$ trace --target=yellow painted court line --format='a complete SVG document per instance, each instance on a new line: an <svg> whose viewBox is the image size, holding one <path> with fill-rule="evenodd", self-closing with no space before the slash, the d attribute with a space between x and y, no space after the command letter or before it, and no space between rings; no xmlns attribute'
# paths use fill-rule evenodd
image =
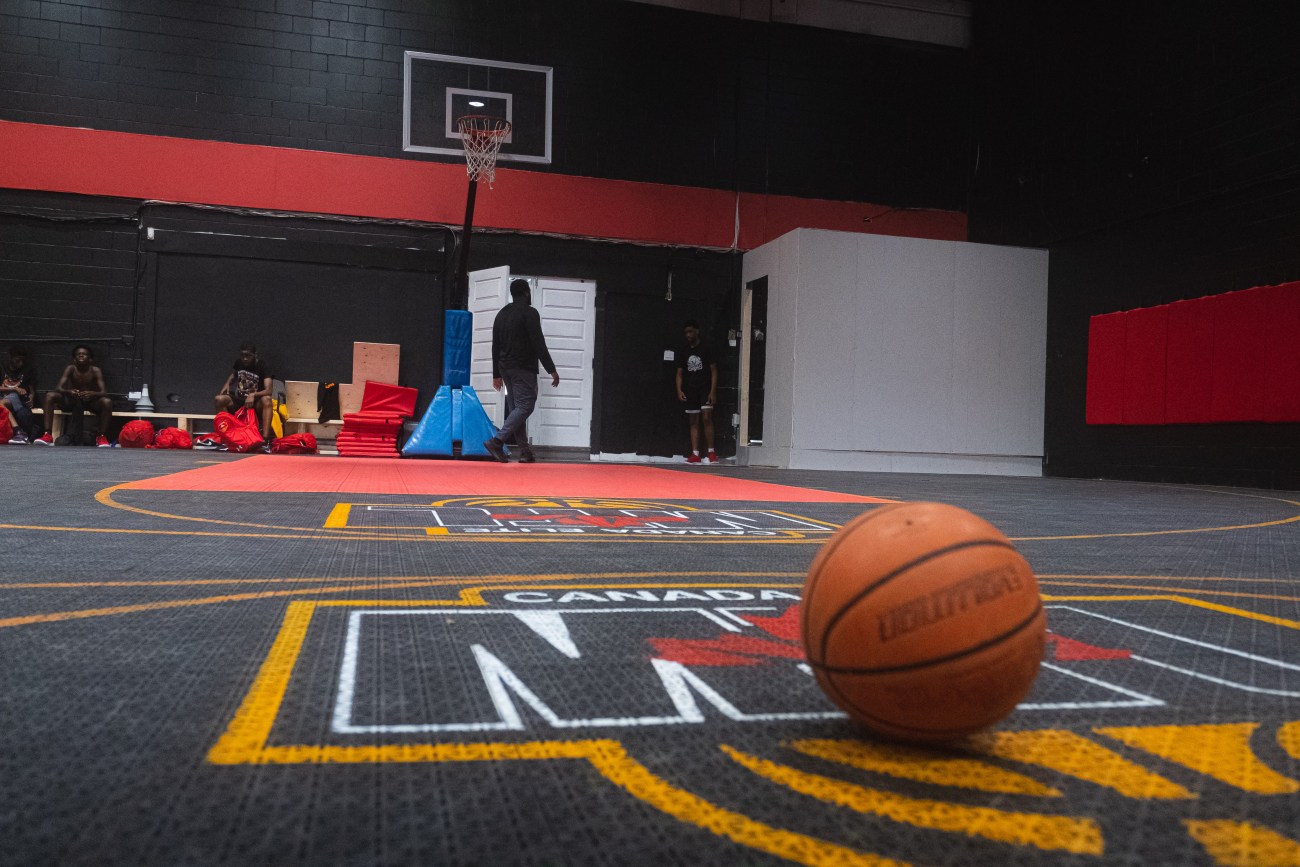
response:
<svg viewBox="0 0 1300 867"><path fill-rule="evenodd" d="M1145 531L1036 536L1009 536L1011 542L1085 540L1115 538L1126 538L1220 532L1263 528L1300 522L1300 514L1286 518L1255 523L1193 528Z"/></svg>
<svg viewBox="0 0 1300 867"><path fill-rule="evenodd" d="M227 729L209 752L208 760L219 765L247 761L248 756L255 755L265 747L304 640L316 603L292 602L288 607L280 630L254 682Z"/></svg>
<svg viewBox="0 0 1300 867"><path fill-rule="evenodd" d="M939 750L854 739L802 739L788 743L789 747L808 756L862 770L930 784L988 792L1054 798L1062 797L1062 792L1017 772L999 767L987 761L957 756Z"/></svg>
<svg viewBox="0 0 1300 867"><path fill-rule="evenodd" d="M733 583L713 582L694 584L657 582L653 583L595 584L545 584L529 583L484 587L464 587L456 600L383 599L369 600L350 599L346 600L320 600L320 607L418 607L432 605L446 605L474 607L485 607L489 604L483 597L484 592L506 592L516 590L563 590L568 591L656 589L669 590L714 589L740 589L796 591L802 584L752 583Z"/></svg>
<svg viewBox="0 0 1300 867"><path fill-rule="evenodd" d="M339 577L209 579L169 580L54 582L36 582L0 583L0 590L11 589L69 589L159 587L192 587L218 585L252 585L265 586L278 584L348 582L406 582L412 580L412 576L396 577L373 577L367 578ZM472 579L457 579L461 583ZM471 580L484 580L477 577Z"/></svg>
<svg viewBox="0 0 1300 867"><path fill-rule="evenodd" d="M237 602L254 601L313 593L334 593L386 589L397 589L429 586L430 582L426 580L418 580L405 583L370 585L366 584L341 587L324 587L232 594L194 599L171 600L89 609L42 613L0 619L0 628L136 613Z"/></svg>
<svg viewBox="0 0 1300 867"><path fill-rule="evenodd" d="M907 867L904 862L839 846L820 839L776 828L753 820L742 814L719 807L704 799L671 785L629 757L620 745L617 751L606 749L593 754L588 760L602 775L627 792L682 822L699 827L747 847L811 867L830 867L834 865L859 865L863 867Z"/></svg>
<svg viewBox="0 0 1300 867"><path fill-rule="evenodd" d="M1293 578L1285 578L1201 576L1153 575L1121 574L1079 574L1037 573L1038 581L1065 580L1081 582L1088 581L1116 581L1120 580L1208 582L1229 584L1236 583L1276 583L1294 586L1298 582Z"/></svg>
<svg viewBox="0 0 1300 867"><path fill-rule="evenodd" d="M1205 596L1225 596L1236 599L1255 599L1273 601L1298 601L1300 597L1280 595L1243 593L1231 591L1216 591L1197 588L1171 588L1149 587L1138 585L1117 585L1115 589L1174 590L1178 593L1161 593L1139 596L1124 595L1112 596L1077 596L1063 597L1043 595L1043 601L1149 601L1155 599L1163 599L1182 602L1213 610L1218 610L1228 613L1234 613L1283 625L1287 625L1293 622L1279 619L1268 620L1269 615L1256 615L1240 609L1226 607L1204 600L1196 600L1192 597L1184 594L1199 594ZM1069 586L1069 582L1044 582L1057 586ZM1095 587L1099 585L1090 584L1082 586Z"/></svg>
<svg viewBox="0 0 1300 867"><path fill-rule="evenodd" d="M315 594L328 594L374 590L404 589L459 585L471 580L477 583L493 580L489 578L476 577L472 579L427 578L387 579L393 583L364 583L347 585L275 590L178 600L169 600L129 605L44 613L0 619L0 628L201 606ZM486 605L481 593L492 590L565 589L633 589L662 588L673 589L714 588L797 589L800 585L766 585L750 583L726 583L712 582L697 584L671 583L602 585L540 584L525 582L497 587L480 587L462 588L458 600L347 600L347 605ZM632 576L656 576L673 573L622 573ZM701 572L697 573L674 573L684 576L724 574ZM590 579L592 575L573 575L573 580ZM508 581L519 582L521 576L509 576ZM330 601L321 601L321 605L331 605Z"/></svg>
<svg viewBox="0 0 1300 867"><path fill-rule="evenodd" d="M1259 724L1253 723L1147 726L1098 727L1094 731L1188 768L1242 790L1264 795L1294 794L1300 790L1300 781L1285 776L1273 770L1256 756L1250 741Z"/></svg>
<svg viewBox="0 0 1300 867"><path fill-rule="evenodd" d="M1102 602L1125 601L1172 601L1187 605L1289 628L1300 630L1300 622L1219 604L1186 596L1170 594L1156 594L1135 596L1054 596L1042 595L1043 602L1082 601L1098 601ZM1287 600L1292 597L1280 597Z"/></svg>
<svg viewBox="0 0 1300 867"><path fill-rule="evenodd" d="M0 589L45 589L158 586L194 586L228 584L309 583L350 582L408 582L414 580L444 581L449 584L470 584L480 582L492 582L567 581L581 579L598 580L694 578L718 577L723 578L751 577L756 578L802 578L804 573L789 571L755 572L704 570L685 571L657 571L535 574L515 573L479 576L393 576L341 577L334 576L207 579L193 579L126 581L46 582L0 583ZM690 586L713 587L720 585L710 583ZM679 584L647 585L675 587Z"/></svg>
<svg viewBox="0 0 1300 867"><path fill-rule="evenodd" d="M1211 820L1184 819L1183 823L1192 837L1203 846L1218 867L1295 867L1300 864L1300 842L1286 837L1262 825L1233 819Z"/></svg>
<svg viewBox="0 0 1300 867"><path fill-rule="evenodd" d="M229 584L307 583L311 582L362 581L409 581L414 576L375 576L362 578L329 576L304 577L229 578L121 581L35 582L0 582L0 589L59 589L158 586L195 586ZM1058 582L1063 586L1107 587L1102 581L1109 579L1176 580L1191 581L1295 584L1295 579L1265 579L1174 576L1042 574L1038 576L1040 582L1058 583L1057 579L1090 579L1085 583L1068 583L1064 580ZM722 572L704 571L601 573L585 573L580 577L597 578L627 578L734 576L803 578L803 572ZM575 577L578 573L561 575L537 575L515 574L512 579L560 580ZM505 576L466 576L462 581L505 580ZM1155 598L1150 597L1089 596L1068 598L1082 599ZM1196 588L1188 588L1183 592L1192 593L1207 592ZM1293 597L1263 597L1288 600ZM1169 587L1147 588L1169 591ZM1045 597L1055 599L1066 597Z"/></svg>
<svg viewBox="0 0 1300 867"><path fill-rule="evenodd" d="M1114 533L1040 536L1011 537L1011 541L1036 541L1139 537L1227 531L1262 528L1283 525L1300 521L1300 514L1287 518L1265 522L1212 527ZM1277 502L1300 508L1300 501L1266 495L1244 494L1236 492L1202 488L1198 490L1230 496L1240 496Z"/></svg>
<svg viewBox="0 0 1300 867"><path fill-rule="evenodd" d="M66 611L20 616L0 620L0 628L189 607L305 595L457 585L472 581L478 583L494 581L491 577L463 578L406 578L360 579L367 583L267 591ZM536 580L517 584L461 589L461 604L483 605L482 593L486 591L562 589L571 590L604 589L688 589L696 588L779 589L797 592L802 588L802 579L798 583L766 585L752 582L724 583L715 581L699 584L663 583L662 579L668 577L717 576L776 577L803 578L802 573L742 573L695 572L691 573L611 573L566 576L575 581L583 578L650 577L661 579L658 583L606 585L546 584L537 581L554 580L556 576L536 576ZM1152 594L1136 596L1043 596L1044 602L1085 601L1107 602L1130 601L1170 601L1299 630L1299 622L1175 594ZM432 601L350 600L341 603L321 602L328 605L411 605L448 604L445 600ZM520 576L511 576L509 580L518 581ZM118 583L113 586L136 586Z"/></svg>
<svg viewBox="0 0 1300 867"><path fill-rule="evenodd" d="M608 740L557 742L458 744L414 744L359 746L267 745L317 603L295 602L290 604L281 628L253 684L228 727L209 752L208 761L217 765L262 764L486 761L532 759L586 759L603 776L628 793L683 822L700 827L743 845L813 867L825 865L862 865L866 867L907 866L901 863L772 827L721 808L664 781L630 758L621 744Z"/></svg>
<svg viewBox="0 0 1300 867"><path fill-rule="evenodd" d="M1087 818L1013 811L912 797L869 788L771 762L724 745L720 748L736 762L759 776L804 795L864 814L881 816L890 820L915 827L975 835L1000 842L1079 854L1100 855L1104 848L1102 832L1096 821Z"/></svg>
<svg viewBox="0 0 1300 867"><path fill-rule="evenodd" d="M223 520L219 519L177 515L127 505L116 501L112 496L126 485L115 485L98 491L94 497L96 501L108 507L156 518L214 524L224 526L247 527L252 529L306 531L320 533L325 528L287 526Z"/></svg>
<svg viewBox="0 0 1300 867"><path fill-rule="evenodd" d="M352 506L348 503L337 503L333 508L324 525L325 528L336 529L346 528L349 516Z"/></svg>
<svg viewBox="0 0 1300 867"><path fill-rule="evenodd" d="M81 527L36 525L0 524L0 529L34 531L78 533L202 537L269 539L293 539L307 541L333 541L346 540L371 541L409 541L410 537L386 536L355 533L326 535L322 529L308 528L296 533L249 533L188 530L170 530L129 528Z"/></svg>
<svg viewBox="0 0 1300 867"><path fill-rule="evenodd" d="M1193 800L1198 796L1184 787L1128 759L1092 740L1068 730L1047 730L984 732L974 736L970 743L971 748L988 755L1017 762L1036 765L1113 790L1126 797L1141 800Z"/></svg>

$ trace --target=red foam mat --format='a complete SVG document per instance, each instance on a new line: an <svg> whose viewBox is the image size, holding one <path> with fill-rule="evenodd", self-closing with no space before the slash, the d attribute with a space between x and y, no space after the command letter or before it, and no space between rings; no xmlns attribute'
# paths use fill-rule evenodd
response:
<svg viewBox="0 0 1300 867"><path fill-rule="evenodd" d="M749 502L828 502L861 503L888 502L879 498L781 485L710 474L637 465L541 463L526 465L478 461L437 461L394 458L349 457L291 458L273 455L259 455L125 484L123 488L134 490L391 494L404 495L469 495L627 498L668 502L714 500Z"/></svg>
<svg viewBox="0 0 1300 867"><path fill-rule="evenodd" d="M361 408L362 413L383 413L408 417L413 415L418 395L418 389L368 380L364 384Z"/></svg>

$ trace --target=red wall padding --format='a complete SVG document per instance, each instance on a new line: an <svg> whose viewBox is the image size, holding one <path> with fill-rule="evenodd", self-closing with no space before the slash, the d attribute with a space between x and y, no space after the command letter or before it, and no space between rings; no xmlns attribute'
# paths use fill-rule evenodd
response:
<svg viewBox="0 0 1300 867"><path fill-rule="evenodd" d="M1165 424L1166 354L1168 311L1167 306L1136 310L1124 315L1125 345L1123 360L1123 401L1122 424Z"/></svg>
<svg viewBox="0 0 1300 867"><path fill-rule="evenodd" d="M1214 332L1211 405L1208 421L1217 422L1257 421L1263 418L1264 391L1263 344L1266 325L1263 298L1256 288L1205 299L1210 304L1214 320Z"/></svg>
<svg viewBox="0 0 1300 867"><path fill-rule="evenodd" d="M1179 301L1169 305L1166 360L1166 423L1193 423L1205 420L1211 402L1214 326L1211 304L1203 303L1206 299ZM1178 375L1170 375L1168 371L1176 371Z"/></svg>
<svg viewBox="0 0 1300 867"><path fill-rule="evenodd" d="M1089 326L1089 345L1086 418L1088 424L1123 424L1124 369L1126 339L1124 313L1092 316Z"/></svg>
<svg viewBox="0 0 1300 867"><path fill-rule="evenodd" d="M1227 422L1300 422L1300 285L1299 281L1092 317L1090 323L1086 419L1089 424L1159 424Z"/></svg>
<svg viewBox="0 0 1300 867"><path fill-rule="evenodd" d="M1295 290L1295 283L1260 288L1265 297L1264 384L1265 400L1263 421L1277 422L1300 419L1300 291Z"/></svg>

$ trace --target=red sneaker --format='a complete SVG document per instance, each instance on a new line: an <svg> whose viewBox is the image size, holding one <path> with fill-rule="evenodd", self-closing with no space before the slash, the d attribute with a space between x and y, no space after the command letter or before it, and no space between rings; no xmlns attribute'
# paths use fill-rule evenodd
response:
<svg viewBox="0 0 1300 867"><path fill-rule="evenodd" d="M707 454L707 460L711 463L716 463L720 460L713 450L709 450Z"/></svg>
<svg viewBox="0 0 1300 867"><path fill-rule="evenodd" d="M99 448L111 448L111 443L104 435L97 436L95 445Z"/></svg>
<svg viewBox="0 0 1300 867"><path fill-rule="evenodd" d="M702 460L700 455L697 453L693 453L686 458L687 463L696 464L701 463Z"/></svg>
<svg viewBox="0 0 1300 867"><path fill-rule="evenodd" d="M35 444L49 446L53 446L53 438L49 432L45 432L42 436L33 441Z"/></svg>

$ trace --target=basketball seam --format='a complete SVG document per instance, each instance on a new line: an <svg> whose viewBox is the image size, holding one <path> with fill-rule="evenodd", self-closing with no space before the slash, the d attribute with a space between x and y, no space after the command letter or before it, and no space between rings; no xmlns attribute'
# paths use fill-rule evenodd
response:
<svg viewBox="0 0 1300 867"><path fill-rule="evenodd" d="M826 625L823 630L818 655L821 660L826 658L826 648L836 625L857 603L880 587L909 570L937 557L968 548L982 546L992 546L1008 548L1014 551L1014 547L1008 542L992 539L982 539L963 542L932 551L898 567L863 589L842 606Z"/></svg>
<svg viewBox="0 0 1300 867"><path fill-rule="evenodd" d="M919 669L947 662L973 654L1009 639L1022 631L1034 622L1043 609L1040 601L1030 615L1012 628L975 646L944 656L905 665L876 668L842 668L813 663L821 671L832 674L885 674Z"/></svg>
<svg viewBox="0 0 1300 867"><path fill-rule="evenodd" d="M829 558L844 540L848 537L850 528L855 528L864 524L880 514L887 512L898 506L907 505L907 503L893 503L875 509L857 517L842 527L838 534L828 542L819 553L820 557ZM808 631L809 606L808 602L812 598L814 589L821 577L820 570L810 574L811 580L806 583L801 601L801 634L807 637Z"/></svg>

